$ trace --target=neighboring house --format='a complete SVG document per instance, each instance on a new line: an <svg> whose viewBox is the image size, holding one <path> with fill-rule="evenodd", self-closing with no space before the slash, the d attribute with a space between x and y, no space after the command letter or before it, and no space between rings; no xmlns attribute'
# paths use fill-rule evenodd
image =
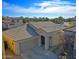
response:
<svg viewBox="0 0 79 59"><path fill-rule="evenodd" d="M3 32L3 36L5 41L7 42L8 46L15 54L20 55L22 54L20 53L22 53L29 50L30 49L34 48L35 47L40 47L46 50L48 50L55 51L57 48L58 54L62 52L63 50L64 38L64 34L63 29L67 28L61 25L58 25L51 22L30 22L30 23L22 25L18 27L14 28L4 31ZM61 50L58 51L58 49L60 49L61 47Z"/></svg>
<svg viewBox="0 0 79 59"><path fill-rule="evenodd" d="M6 23L2 23L2 30L7 30L8 29L8 25Z"/></svg>
<svg viewBox="0 0 79 59"><path fill-rule="evenodd" d="M12 21L6 20L2 20L2 30L7 30L8 28L8 24Z"/></svg>
<svg viewBox="0 0 79 59"><path fill-rule="evenodd" d="M66 29L64 30L65 36L65 48L67 51L69 55L69 59L76 59L76 27L71 27L73 28Z"/></svg>
<svg viewBox="0 0 79 59"><path fill-rule="evenodd" d="M23 24L22 20L18 18L9 18L8 20L6 19L7 20L2 20L2 29L5 30L19 26Z"/></svg>

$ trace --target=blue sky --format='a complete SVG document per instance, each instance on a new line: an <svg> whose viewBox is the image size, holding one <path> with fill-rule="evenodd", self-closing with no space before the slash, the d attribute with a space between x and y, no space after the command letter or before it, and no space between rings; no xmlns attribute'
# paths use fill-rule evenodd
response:
<svg viewBox="0 0 79 59"><path fill-rule="evenodd" d="M5 16L22 16L26 17L24 16L28 17L26 16L31 17L35 17L33 16L38 17L47 17L52 18L62 16L66 18L75 16L76 14L76 1L74 0L16 0L18 1L14 0L2 0L2 15Z"/></svg>

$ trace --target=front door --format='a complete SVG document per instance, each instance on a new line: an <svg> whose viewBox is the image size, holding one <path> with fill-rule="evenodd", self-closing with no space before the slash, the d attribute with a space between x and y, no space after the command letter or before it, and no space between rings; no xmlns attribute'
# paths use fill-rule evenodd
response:
<svg viewBox="0 0 79 59"><path fill-rule="evenodd" d="M41 36L41 46L45 46L45 37L43 36Z"/></svg>

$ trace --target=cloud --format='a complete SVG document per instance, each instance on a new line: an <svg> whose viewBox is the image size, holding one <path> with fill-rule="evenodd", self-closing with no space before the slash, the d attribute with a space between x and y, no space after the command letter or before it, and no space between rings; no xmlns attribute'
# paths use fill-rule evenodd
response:
<svg viewBox="0 0 79 59"><path fill-rule="evenodd" d="M54 1L50 0L52 1L45 1L38 3L34 3L34 6L32 6L28 8L21 7L14 4L10 4L5 2L3 2L3 9L8 10L12 12L25 14L30 13L39 13L37 14L42 13L43 13L56 14L54 13L59 14L64 14L68 15L66 14L71 15L71 14L75 15L76 10L75 6L72 6L76 4L74 3L72 3L68 1L59 1L61 0ZM36 6L40 6L40 8L34 7Z"/></svg>
<svg viewBox="0 0 79 59"><path fill-rule="evenodd" d="M44 1L40 3L35 3L35 5L43 7L52 6L56 6L54 7L59 6L65 6L70 5L68 6L73 5L75 5L75 3L72 3L68 1L63 1L57 0L59 1L55 0L57 1Z"/></svg>

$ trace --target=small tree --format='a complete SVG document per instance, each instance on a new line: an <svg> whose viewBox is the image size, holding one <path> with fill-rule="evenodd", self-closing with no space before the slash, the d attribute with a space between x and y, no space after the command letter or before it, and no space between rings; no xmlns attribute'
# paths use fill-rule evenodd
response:
<svg viewBox="0 0 79 59"><path fill-rule="evenodd" d="M27 20L23 19L23 23L26 23L26 21Z"/></svg>
<svg viewBox="0 0 79 59"><path fill-rule="evenodd" d="M64 18L60 16L59 18L58 16L58 22L60 23L64 23Z"/></svg>
<svg viewBox="0 0 79 59"><path fill-rule="evenodd" d="M68 18L67 20L68 22L72 22L74 20L72 18Z"/></svg>

